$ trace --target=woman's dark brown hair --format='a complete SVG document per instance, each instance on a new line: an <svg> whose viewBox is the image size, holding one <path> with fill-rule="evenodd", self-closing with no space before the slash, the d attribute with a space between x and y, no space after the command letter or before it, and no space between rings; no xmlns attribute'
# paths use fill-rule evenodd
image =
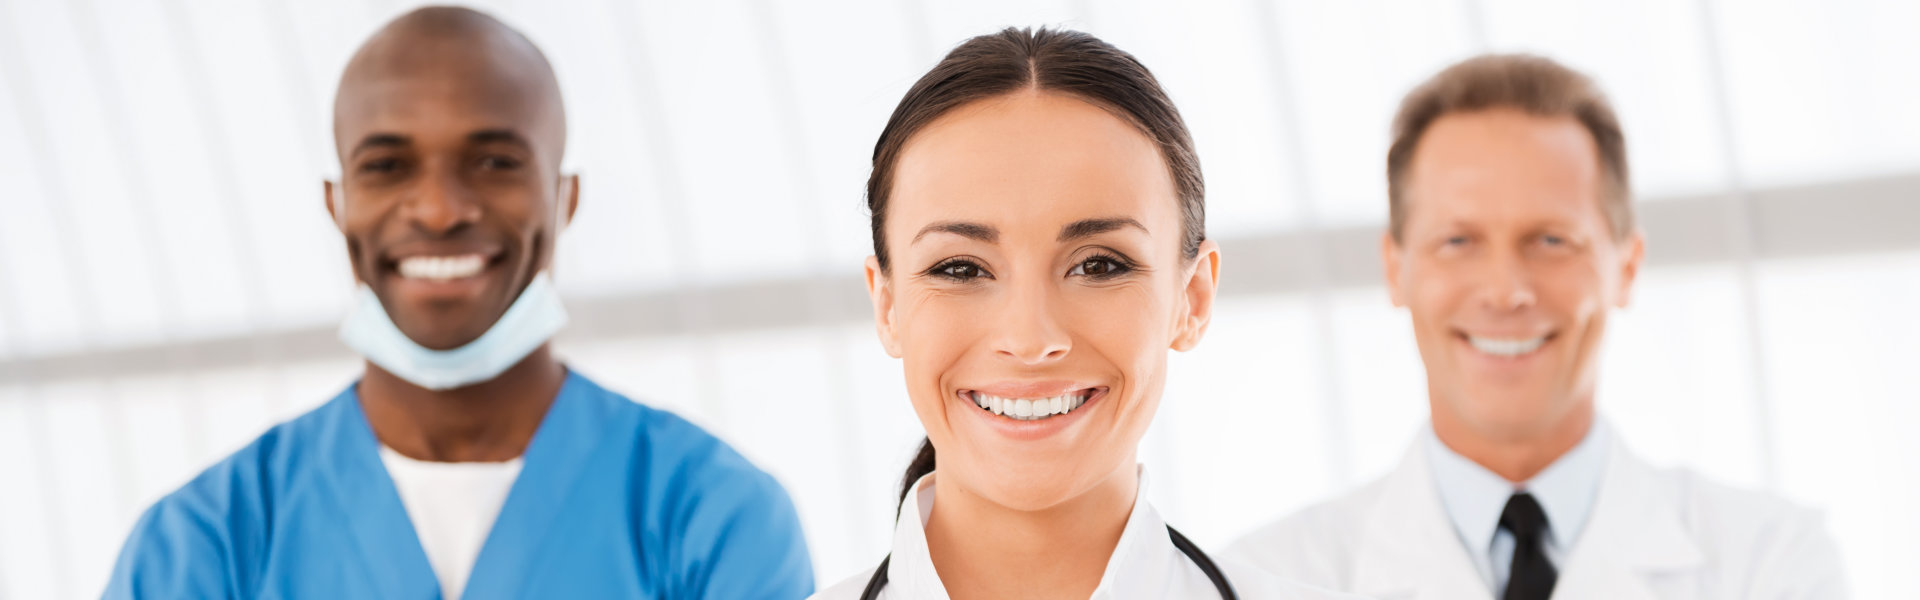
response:
<svg viewBox="0 0 1920 600"><path fill-rule="evenodd" d="M908 140L921 129L954 109L969 103L1025 90L1035 90L1063 94L1086 101L1130 122L1155 142L1168 167L1182 215L1182 257L1195 259L1204 234L1204 181L1191 137L1178 111L1150 71L1133 56L1087 33L1066 30L1009 28L996 33L974 37L959 45L910 88L892 115L875 146L867 193L875 255L883 273L890 270L889 254L883 233L895 166ZM902 500L917 480L934 470L935 450L925 439L902 480Z"/></svg>

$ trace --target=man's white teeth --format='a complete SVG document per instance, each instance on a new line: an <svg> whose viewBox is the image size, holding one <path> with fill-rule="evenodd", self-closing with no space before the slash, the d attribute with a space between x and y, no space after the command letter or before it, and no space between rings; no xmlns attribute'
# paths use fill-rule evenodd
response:
<svg viewBox="0 0 1920 600"><path fill-rule="evenodd" d="M1034 399L1019 399L1005 398L974 392L972 396L973 401L982 409L1017 420L1035 420L1069 412L1084 404L1092 392L1083 391L1055 397Z"/></svg>
<svg viewBox="0 0 1920 600"><path fill-rule="evenodd" d="M469 277L479 274L485 266L486 260L484 256L476 254L451 256L418 256L402 259L398 264L398 271L402 277L410 279L423 279L437 281L445 281Z"/></svg>
<svg viewBox="0 0 1920 600"><path fill-rule="evenodd" d="M1546 336L1527 339L1509 340L1468 336L1468 340L1473 347L1480 352L1503 357L1513 357L1528 354L1540 348L1546 341Z"/></svg>

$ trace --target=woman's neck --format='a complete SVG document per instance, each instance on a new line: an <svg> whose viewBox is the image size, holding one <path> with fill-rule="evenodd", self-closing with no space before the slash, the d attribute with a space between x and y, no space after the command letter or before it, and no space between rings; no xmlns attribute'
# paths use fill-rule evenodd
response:
<svg viewBox="0 0 1920 600"><path fill-rule="evenodd" d="M952 600L1086 598L1095 590L1118 543L1137 498L1139 476L1135 463L1130 460L1087 492L1058 505L1034 512L1001 506L951 481L944 485L938 476L935 509L925 528L931 559Z"/></svg>

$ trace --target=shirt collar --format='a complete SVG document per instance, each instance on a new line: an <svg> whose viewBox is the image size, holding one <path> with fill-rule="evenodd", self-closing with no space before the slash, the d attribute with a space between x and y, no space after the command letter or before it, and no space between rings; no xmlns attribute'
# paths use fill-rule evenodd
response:
<svg viewBox="0 0 1920 600"><path fill-rule="evenodd" d="M1498 521L1510 496L1519 491L1527 491L1539 502L1547 517L1550 543L1569 549L1590 515L1604 471L1609 429L1602 420L1596 419L1588 434L1574 447L1530 480L1516 485L1453 450L1440 441L1430 426L1424 429L1422 437L1440 498L1459 536L1477 556L1488 553L1498 528Z"/></svg>
<svg viewBox="0 0 1920 600"><path fill-rule="evenodd" d="M1148 477L1140 465L1135 501L1126 525L1091 600L1127 600L1131 598L1158 598L1158 594L1138 595L1143 591L1164 589L1171 575L1165 566L1170 559L1185 562L1186 558L1172 543L1164 520L1146 499ZM929 473L916 482L900 506L900 517L896 524L888 570L889 588L897 588L903 595L888 594L888 597L945 600L949 597L932 564L924 530L933 509L936 490L934 473Z"/></svg>

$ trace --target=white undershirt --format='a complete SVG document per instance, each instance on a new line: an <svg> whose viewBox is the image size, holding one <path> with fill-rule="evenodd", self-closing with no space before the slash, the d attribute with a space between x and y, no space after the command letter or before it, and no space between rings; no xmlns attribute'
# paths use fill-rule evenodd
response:
<svg viewBox="0 0 1920 600"><path fill-rule="evenodd" d="M382 460L398 492L419 541L440 584L442 598L450 600L460 597L479 553L523 465L520 457L504 462L433 462L409 458L383 445L380 452Z"/></svg>

